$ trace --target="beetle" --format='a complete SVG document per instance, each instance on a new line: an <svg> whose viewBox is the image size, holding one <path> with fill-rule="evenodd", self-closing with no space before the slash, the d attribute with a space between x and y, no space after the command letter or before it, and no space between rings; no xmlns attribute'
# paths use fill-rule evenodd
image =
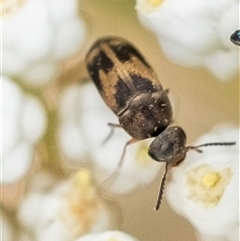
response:
<svg viewBox="0 0 240 241"><path fill-rule="evenodd" d="M105 103L112 109L119 119L120 126L124 128L127 133L135 139L139 140L156 136L164 130L165 130L172 120L172 109L167 95L167 91L164 91L154 71L139 52L129 43L121 38L113 37L101 38L94 43L87 54L85 60L87 67L89 73Z"/></svg>
<svg viewBox="0 0 240 241"><path fill-rule="evenodd" d="M188 150L193 149L201 153L200 147L212 145L232 145L235 143L209 143L194 147L185 147L186 141L186 135L181 127L172 127L166 128L172 123L172 108L168 96L168 90L164 90L156 74L150 65L135 47L127 41L122 38L109 36L98 39L92 46L87 53L85 59L86 67L90 76L107 106L118 116L119 124L108 123L113 128L118 127L122 127L132 138L125 144L121 158L114 173L117 173L121 167L127 145L148 138L155 137L149 148L148 153L154 160L166 163L165 171L161 183L156 208L158 211L162 198L164 185L168 169L173 166L179 165L184 159Z"/></svg>
<svg viewBox="0 0 240 241"><path fill-rule="evenodd" d="M230 39L234 44L240 46L240 30L236 30L231 36Z"/></svg>

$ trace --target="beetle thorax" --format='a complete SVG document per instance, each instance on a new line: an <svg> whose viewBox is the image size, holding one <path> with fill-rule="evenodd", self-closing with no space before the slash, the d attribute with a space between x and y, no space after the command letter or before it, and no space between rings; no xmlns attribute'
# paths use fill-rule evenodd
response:
<svg viewBox="0 0 240 241"><path fill-rule="evenodd" d="M130 101L128 108L119 116L119 121L122 127L133 137L137 139L143 139L156 136L160 133L165 130L172 120L172 111L170 103L166 94L163 90L160 92L153 92L155 93L150 92L142 93L138 95Z"/></svg>

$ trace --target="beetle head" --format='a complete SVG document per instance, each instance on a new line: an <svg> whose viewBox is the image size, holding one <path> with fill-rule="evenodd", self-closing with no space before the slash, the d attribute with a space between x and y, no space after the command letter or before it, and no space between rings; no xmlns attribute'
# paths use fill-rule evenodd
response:
<svg viewBox="0 0 240 241"><path fill-rule="evenodd" d="M185 147L186 141L186 135L182 128L178 127L174 126L176 127L170 127L161 133L154 139L149 148L148 153L153 159L159 162L164 162L173 166L177 165L185 159L186 153L189 149Z"/></svg>

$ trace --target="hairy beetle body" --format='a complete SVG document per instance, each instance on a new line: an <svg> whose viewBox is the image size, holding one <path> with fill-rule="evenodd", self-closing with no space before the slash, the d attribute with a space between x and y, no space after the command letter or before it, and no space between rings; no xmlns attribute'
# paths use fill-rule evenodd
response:
<svg viewBox="0 0 240 241"><path fill-rule="evenodd" d="M101 38L94 43L87 54L85 60L88 71L102 97L105 102L119 118L120 125L134 138L138 140L156 136L164 130L172 122L172 109L166 91L164 91L154 71L139 52L127 41L117 37L109 37L105 38Z"/></svg>

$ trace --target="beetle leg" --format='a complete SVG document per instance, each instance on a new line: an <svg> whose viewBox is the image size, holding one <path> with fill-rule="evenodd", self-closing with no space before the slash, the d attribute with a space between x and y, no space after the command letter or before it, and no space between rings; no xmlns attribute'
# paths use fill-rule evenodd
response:
<svg viewBox="0 0 240 241"><path fill-rule="evenodd" d="M128 140L124 146L122 154L118 164L115 171L114 172L118 171L116 172L120 171L121 167L123 163L124 157L126 152L127 146L136 142L138 141L140 141L134 138L130 139L129 142Z"/></svg>
<svg viewBox="0 0 240 241"><path fill-rule="evenodd" d="M164 91L168 96L169 90L169 89L165 89Z"/></svg>
<svg viewBox="0 0 240 241"><path fill-rule="evenodd" d="M113 172L104 182L109 182L111 179L111 181L113 180L114 181L118 176L122 166L124 159L125 154L126 152L127 146L136 142L138 141L140 141L134 138L133 138L131 139L125 143L121 156L120 160L119 161L117 166Z"/></svg>
<svg viewBox="0 0 240 241"><path fill-rule="evenodd" d="M109 128L110 126L110 131L108 135L105 137L101 143L101 144L103 147L112 136L114 132L114 129L117 128L121 128L123 127L119 124L108 123Z"/></svg>

